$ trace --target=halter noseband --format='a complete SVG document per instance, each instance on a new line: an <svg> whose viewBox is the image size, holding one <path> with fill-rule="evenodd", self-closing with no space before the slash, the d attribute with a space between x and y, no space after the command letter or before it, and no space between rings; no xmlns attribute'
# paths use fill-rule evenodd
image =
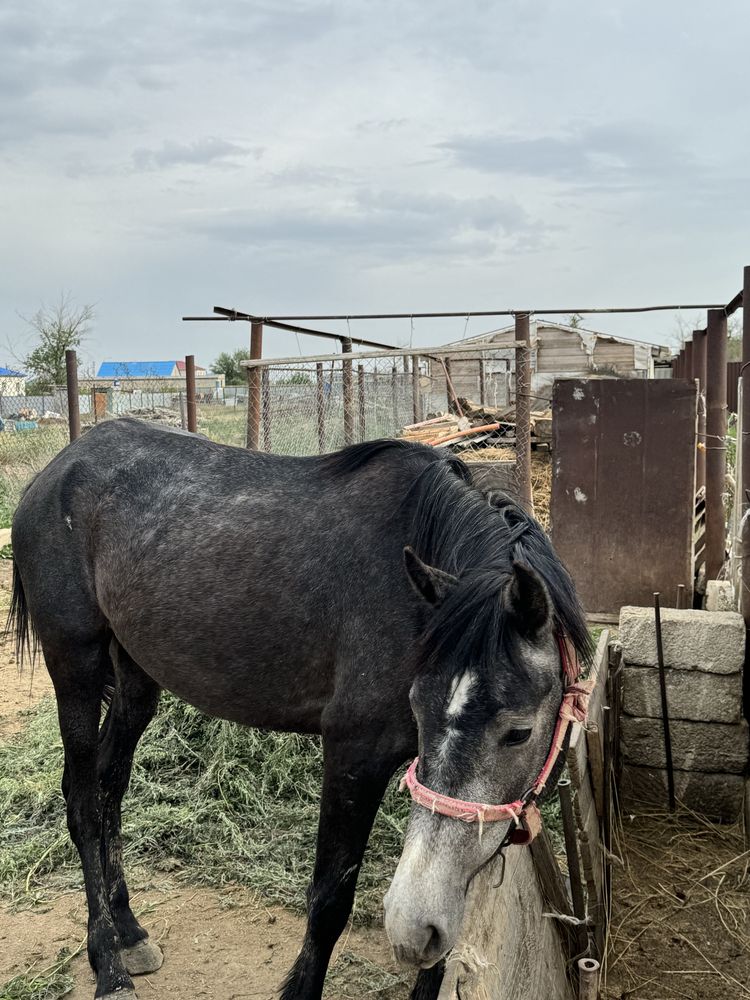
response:
<svg viewBox="0 0 750 1000"><path fill-rule="evenodd" d="M593 680L579 681L580 667L574 646L566 636L558 632L556 636L566 683L549 753L535 782L520 798L512 802L496 805L460 800L431 790L419 782L416 775L419 758L415 758L401 782L401 788L407 787L415 803L436 813L469 823L478 822L481 837L483 824L487 822L512 820L515 825L509 833L508 842L524 844L533 840L541 828L541 816L535 802L545 787L563 749L568 729L572 723L585 723Z"/></svg>

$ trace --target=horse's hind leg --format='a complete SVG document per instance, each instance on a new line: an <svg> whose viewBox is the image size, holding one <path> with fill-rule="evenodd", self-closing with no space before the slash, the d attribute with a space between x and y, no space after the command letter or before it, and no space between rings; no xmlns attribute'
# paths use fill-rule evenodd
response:
<svg viewBox="0 0 750 1000"><path fill-rule="evenodd" d="M140 926L132 911L123 869L121 827L121 803L130 779L133 757L138 741L155 713L161 689L128 655L114 640L110 648L115 671L115 691L101 732L98 759L98 770L102 801L102 862L111 914L122 948L122 957L130 975L154 972L161 966L163 958L160 948L148 939L147 931Z"/></svg>
<svg viewBox="0 0 750 1000"><path fill-rule="evenodd" d="M97 770L98 736L103 686L110 669L104 639L87 643L70 641L61 653L58 643L52 647L43 641L46 662L55 687L60 727L65 754L63 789L66 798L68 829L81 858L88 908L88 956L96 977L96 998L102 998L117 993L117 1000L128 1000L135 997L132 981L125 968L120 953L120 943L110 910L101 856L102 808Z"/></svg>

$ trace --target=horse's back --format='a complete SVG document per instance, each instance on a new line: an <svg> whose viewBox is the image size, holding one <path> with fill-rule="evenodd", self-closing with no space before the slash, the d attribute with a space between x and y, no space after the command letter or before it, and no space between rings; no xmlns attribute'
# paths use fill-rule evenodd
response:
<svg viewBox="0 0 750 1000"><path fill-rule="evenodd" d="M337 467L335 458L286 458L225 447L196 436L171 432L128 419L100 425L70 446L38 476L23 498L13 528L23 583L35 603L31 617L53 617L58 631L64 620L108 626L135 661L164 686L208 711L262 724L306 728L330 698L336 661L353 660L355 649L376 649L385 663L396 654L397 636L385 634L381 622L402 615L411 597L401 563L407 518L401 507L415 471L408 467L411 453L385 454L361 467ZM282 688L297 684L307 718L271 719Z"/></svg>

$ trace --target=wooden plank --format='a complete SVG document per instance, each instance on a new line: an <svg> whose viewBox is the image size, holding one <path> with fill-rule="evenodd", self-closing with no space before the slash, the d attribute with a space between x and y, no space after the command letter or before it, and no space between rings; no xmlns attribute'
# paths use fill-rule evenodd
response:
<svg viewBox="0 0 750 1000"><path fill-rule="evenodd" d="M531 851L525 847L510 847L508 851L505 878L502 887L494 888L499 878L500 866L497 861L488 866L474 880L469 889L466 914L459 940L448 958L439 1000L560 1000L573 1000L574 995L566 974L566 962L559 933L554 920L542 916L545 904L535 872Z"/></svg>

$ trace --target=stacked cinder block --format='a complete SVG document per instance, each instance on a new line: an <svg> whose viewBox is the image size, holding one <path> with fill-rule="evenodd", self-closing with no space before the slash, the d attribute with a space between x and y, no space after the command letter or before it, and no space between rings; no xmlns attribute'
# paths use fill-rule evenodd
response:
<svg viewBox="0 0 750 1000"><path fill-rule="evenodd" d="M734 821L742 810L745 772L748 764L748 726L742 715L742 670L745 646L745 625L738 613L663 609L661 616L676 795L689 808L715 818ZM652 608L623 607L619 621L623 663L623 715L621 719L621 742L624 764L621 793L626 808L645 803L667 803L666 756L664 746L654 612Z"/></svg>

